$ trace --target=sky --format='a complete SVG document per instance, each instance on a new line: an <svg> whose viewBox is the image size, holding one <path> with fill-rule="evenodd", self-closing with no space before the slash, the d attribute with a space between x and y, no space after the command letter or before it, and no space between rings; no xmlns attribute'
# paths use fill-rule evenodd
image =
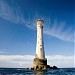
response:
<svg viewBox="0 0 75 75"><path fill-rule="evenodd" d="M45 55L48 61L48 64L51 66L56 65L56 66L61 68L62 67L75 67L74 52L75 35L74 31L75 27L74 28L75 23L74 19L75 15L74 4L75 4L75 0L0 0L0 67L21 67L26 68L24 67L29 67L33 66L33 60L35 56L36 50L36 38L37 34L35 33L37 32L36 27L36 20L39 19L43 19L44 21L43 35L44 39L44 45Z"/></svg>

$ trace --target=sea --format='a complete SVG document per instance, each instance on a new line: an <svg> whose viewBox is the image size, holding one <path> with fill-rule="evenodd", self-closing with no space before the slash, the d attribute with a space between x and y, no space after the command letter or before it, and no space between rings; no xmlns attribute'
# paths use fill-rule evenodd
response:
<svg viewBox="0 0 75 75"><path fill-rule="evenodd" d="M52 70L42 71L36 71L30 70L26 70L23 68L0 68L0 75L75 75L75 68L60 68L56 70Z"/></svg>

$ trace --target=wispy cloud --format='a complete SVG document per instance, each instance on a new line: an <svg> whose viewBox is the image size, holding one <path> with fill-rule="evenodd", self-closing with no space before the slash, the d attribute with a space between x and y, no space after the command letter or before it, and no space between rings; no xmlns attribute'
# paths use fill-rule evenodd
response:
<svg viewBox="0 0 75 75"><path fill-rule="evenodd" d="M14 0L11 0L11 4L10 6L8 2L7 1L9 0L5 1L7 0L0 0L0 17L6 20L16 23L20 24L27 27L35 30L35 26L36 26L30 18L30 14L28 17L29 17L29 20L25 18L25 17L20 8L16 2L16 0L14 3ZM74 32L72 32L72 28L67 28L64 32L65 26L66 23L62 22L57 23L59 22L55 20L52 25L51 21L47 21L49 22L47 27L47 25L44 26L46 26L44 32L45 34L51 36L55 37L64 41L67 41L74 42ZM52 27L49 27L50 24Z"/></svg>
<svg viewBox="0 0 75 75"><path fill-rule="evenodd" d="M0 55L1 54L5 52L0 51Z"/></svg>
<svg viewBox="0 0 75 75"><path fill-rule="evenodd" d="M12 6L9 5L6 0L0 0L0 17L2 17L4 19L17 23L22 23L23 21L23 15L22 15L20 10L16 3L13 2L13 0L12 1ZM25 21L24 20L24 22L25 22Z"/></svg>
<svg viewBox="0 0 75 75"><path fill-rule="evenodd" d="M68 27L70 28L66 27L68 28L65 30L66 26L66 23L64 22L59 22L55 20L52 25L52 27L47 26L49 27L46 26L44 30L44 33L51 36L55 37L61 40L66 41L74 42L74 30L73 32L72 27ZM51 24L50 22L49 26Z"/></svg>
<svg viewBox="0 0 75 75"><path fill-rule="evenodd" d="M8 52L2 51L0 51L0 54L4 54Z"/></svg>
<svg viewBox="0 0 75 75"><path fill-rule="evenodd" d="M21 67L26 68L24 67L29 67L33 66L33 60L34 56L32 55L0 55L0 67ZM74 56L67 56L59 55L56 55L52 56L46 56L48 60L48 64L51 66L55 65L59 67L74 67L74 63L75 65L74 60Z"/></svg>
<svg viewBox="0 0 75 75"><path fill-rule="evenodd" d="M29 28L34 29L35 27L34 22L33 24L30 20L30 15L28 15L28 19L23 15L27 13L25 13L23 14L21 9L18 5L16 1L12 0L11 1L11 5L9 5L8 0L7 1L5 0L0 0L0 17L6 20L16 23L20 24Z"/></svg>

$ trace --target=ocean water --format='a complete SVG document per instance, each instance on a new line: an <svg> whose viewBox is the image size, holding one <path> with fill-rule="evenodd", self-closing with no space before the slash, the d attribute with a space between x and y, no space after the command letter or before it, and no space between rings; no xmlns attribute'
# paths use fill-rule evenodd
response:
<svg viewBox="0 0 75 75"><path fill-rule="evenodd" d="M43 71L38 71L26 70L22 68L0 68L0 75L75 75L75 68L62 68L57 70L53 70Z"/></svg>

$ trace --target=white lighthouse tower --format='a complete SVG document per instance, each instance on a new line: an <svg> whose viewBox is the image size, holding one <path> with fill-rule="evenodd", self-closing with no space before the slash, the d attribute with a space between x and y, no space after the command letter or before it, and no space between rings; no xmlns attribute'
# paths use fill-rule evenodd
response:
<svg viewBox="0 0 75 75"><path fill-rule="evenodd" d="M38 19L36 22L37 26L37 37L36 50L36 54L34 60L34 69L37 70L38 68L38 70L42 69L47 68L47 59L45 57L44 47L43 38L43 25L44 21L42 19Z"/></svg>
<svg viewBox="0 0 75 75"><path fill-rule="evenodd" d="M44 47L43 38L43 25L44 21L40 19L39 19L35 22L37 22L37 39L36 50L36 54L39 59L45 59Z"/></svg>

